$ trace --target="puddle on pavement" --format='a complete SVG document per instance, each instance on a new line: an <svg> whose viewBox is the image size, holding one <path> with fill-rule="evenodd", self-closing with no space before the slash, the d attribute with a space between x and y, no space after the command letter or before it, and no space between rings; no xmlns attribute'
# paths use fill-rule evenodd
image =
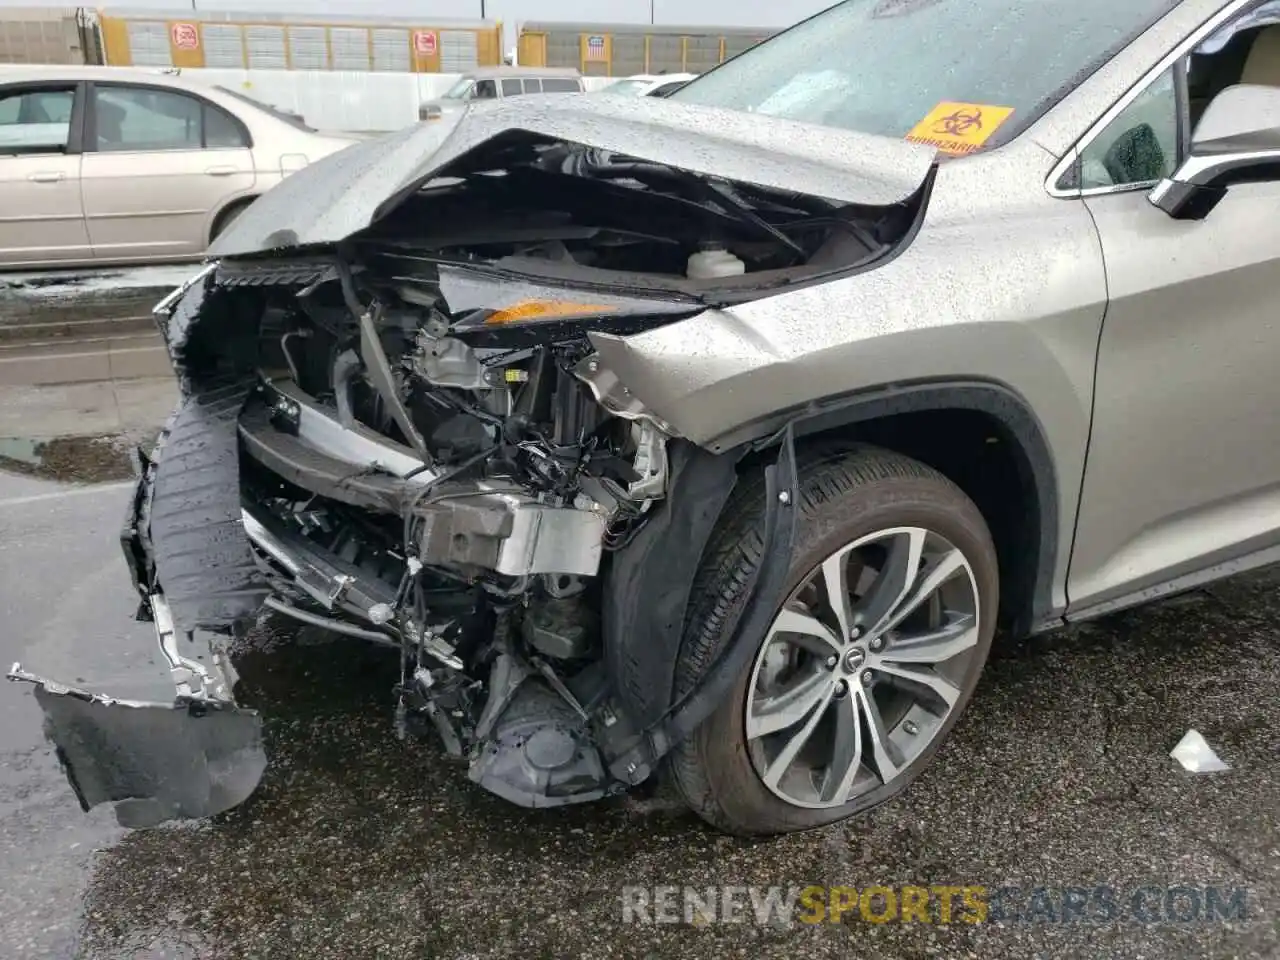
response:
<svg viewBox="0 0 1280 960"><path fill-rule="evenodd" d="M63 482L94 483L130 479L135 475L130 452L132 442L124 437L109 436L105 437L69 437L44 439L22 438L0 438L0 470L36 478Z"/></svg>

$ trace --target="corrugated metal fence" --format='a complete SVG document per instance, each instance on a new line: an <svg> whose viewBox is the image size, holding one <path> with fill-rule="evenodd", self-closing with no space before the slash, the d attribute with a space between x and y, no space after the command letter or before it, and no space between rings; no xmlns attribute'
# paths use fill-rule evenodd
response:
<svg viewBox="0 0 1280 960"><path fill-rule="evenodd" d="M717 26L679 26L582 23L548 23L526 22L519 26L519 63L529 66L574 67L587 75L616 77L661 71L701 73L742 52L776 32L770 29Z"/></svg>
<svg viewBox="0 0 1280 960"><path fill-rule="evenodd" d="M395 72L456 72L502 62L502 26L499 22L480 20L409 22L371 17L241 12L123 11L107 8L98 12L106 64L124 66L172 66L194 68L236 68Z"/></svg>

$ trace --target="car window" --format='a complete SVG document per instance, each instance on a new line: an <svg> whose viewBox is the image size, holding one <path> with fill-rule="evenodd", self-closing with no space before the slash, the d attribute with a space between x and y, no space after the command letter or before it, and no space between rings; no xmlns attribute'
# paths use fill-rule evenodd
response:
<svg viewBox="0 0 1280 960"><path fill-rule="evenodd" d="M98 151L134 151L188 149L200 149L203 144L202 104L197 98L174 92L147 88L115 87L98 87L94 105L95 141Z"/></svg>
<svg viewBox="0 0 1280 960"><path fill-rule="evenodd" d="M0 92L0 149L20 149L26 152L42 150L61 151L67 147L70 135L70 122L74 100L74 88L30 90L8 93Z"/></svg>
<svg viewBox="0 0 1280 960"><path fill-rule="evenodd" d="M1178 4L1181 0L951 0L845 0L711 69L669 96L674 101L756 113L931 144L952 154L963 155L1007 142Z"/></svg>
<svg viewBox="0 0 1280 960"><path fill-rule="evenodd" d="M626 79L618 81L603 88L601 92L608 93L613 95L632 96L641 94L648 82L647 80Z"/></svg>
<svg viewBox="0 0 1280 960"><path fill-rule="evenodd" d="M496 81L489 79L477 81L475 88L474 99L492 99L497 97L497 88Z"/></svg>
<svg viewBox="0 0 1280 960"><path fill-rule="evenodd" d="M542 84L540 79L534 78L527 78L523 80L523 89L525 94L532 93L538 93L542 91Z"/></svg>
<svg viewBox="0 0 1280 960"><path fill-rule="evenodd" d="M564 79L550 78L543 78L543 92L579 92L581 88L578 80L566 78Z"/></svg>
<svg viewBox="0 0 1280 960"><path fill-rule="evenodd" d="M474 88L472 79L464 76L457 81L440 99L451 100L466 100L471 99L474 93Z"/></svg>
<svg viewBox="0 0 1280 960"><path fill-rule="evenodd" d="M521 95L523 91L522 83L520 79L505 79L501 81L501 90L504 97Z"/></svg>
<svg viewBox="0 0 1280 960"><path fill-rule="evenodd" d="M1179 160L1179 108L1174 70L1170 68L1153 82L1081 151L1080 172L1080 188L1088 189L1153 183L1173 174Z"/></svg>
<svg viewBox="0 0 1280 960"><path fill-rule="evenodd" d="M240 148L250 146L245 140L242 128L228 113L208 103L204 103L204 143L207 148Z"/></svg>

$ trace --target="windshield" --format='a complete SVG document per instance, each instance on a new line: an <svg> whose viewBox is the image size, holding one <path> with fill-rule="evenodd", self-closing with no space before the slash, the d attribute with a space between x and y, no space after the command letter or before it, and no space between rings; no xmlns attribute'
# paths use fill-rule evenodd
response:
<svg viewBox="0 0 1280 960"><path fill-rule="evenodd" d="M280 121L307 132L315 132L314 128L306 124L304 118L298 115L286 112L233 90L227 88L220 85L215 85L215 89L270 115Z"/></svg>
<svg viewBox="0 0 1280 960"><path fill-rule="evenodd" d="M463 100L467 99L473 84L473 80L468 77L463 77L456 82L440 99L449 100Z"/></svg>
<svg viewBox="0 0 1280 960"><path fill-rule="evenodd" d="M949 153L962 154L1007 141L1177 3L1173 0L848 0L758 45L670 94L670 100L758 113L927 143Z"/></svg>
<svg viewBox="0 0 1280 960"><path fill-rule="evenodd" d="M601 92L606 92L612 94L636 96L640 94L643 90L649 86L649 82L640 80L626 79L604 87Z"/></svg>

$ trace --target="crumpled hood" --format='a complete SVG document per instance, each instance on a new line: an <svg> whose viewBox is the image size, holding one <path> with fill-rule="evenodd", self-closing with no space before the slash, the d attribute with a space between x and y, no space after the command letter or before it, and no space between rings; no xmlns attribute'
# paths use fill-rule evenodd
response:
<svg viewBox="0 0 1280 960"><path fill-rule="evenodd" d="M905 200L921 186L936 154L932 148L884 137L654 98L625 98L584 94L543 94L469 105L465 110L350 146L294 173L254 203L209 248L210 257L246 255L280 248L337 243L371 224L421 184L473 148L504 133L518 131L575 142L694 172L852 203L883 205Z"/></svg>

